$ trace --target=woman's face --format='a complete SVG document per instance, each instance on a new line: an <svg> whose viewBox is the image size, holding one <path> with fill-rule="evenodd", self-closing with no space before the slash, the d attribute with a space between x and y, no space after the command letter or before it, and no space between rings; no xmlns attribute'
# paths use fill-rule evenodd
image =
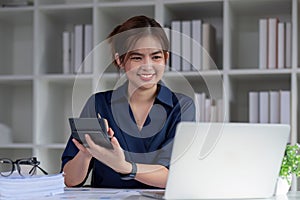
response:
<svg viewBox="0 0 300 200"><path fill-rule="evenodd" d="M128 52L126 61L123 67L124 67L130 86L137 89L148 89L156 86L156 85L161 79L164 73L165 67L165 59L166 59L162 49L162 47L158 40L155 37L147 36L139 39L134 46L132 51Z"/></svg>

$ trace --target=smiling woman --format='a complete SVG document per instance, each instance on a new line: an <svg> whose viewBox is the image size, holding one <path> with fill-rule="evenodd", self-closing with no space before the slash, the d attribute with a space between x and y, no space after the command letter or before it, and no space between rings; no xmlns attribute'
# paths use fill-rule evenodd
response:
<svg viewBox="0 0 300 200"><path fill-rule="evenodd" d="M117 68L124 70L127 78L127 82L115 90L96 93L90 97L82 111L80 118L94 118L99 114L107 120L108 132L110 136L113 149L107 149L95 144L87 134L86 138L89 148L86 148L73 138L70 138L62 157L62 169L65 174L65 182L67 186L76 186L84 183L88 174L92 169L92 187L140 188L148 188L155 187L164 188L166 184L173 141L177 124L182 121L193 121L195 116L195 107L192 99L182 94L173 92L163 84L161 80L164 73L166 62L169 57L169 42L162 27L153 19L143 16L137 16L129 19L115 28L108 38L112 51L112 57Z"/></svg>

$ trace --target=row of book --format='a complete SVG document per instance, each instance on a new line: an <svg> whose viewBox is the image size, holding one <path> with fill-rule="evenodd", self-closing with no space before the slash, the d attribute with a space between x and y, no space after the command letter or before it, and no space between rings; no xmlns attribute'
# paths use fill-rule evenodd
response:
<svg viewBox="0 0 300 200"><path fill-rule="evenodd" d="M216 66L214 62L216 61L217 55L216 31L215 27L208 23L204 23L201 19L189 20L182 21L176 20L171 22L171 29L166 28L166 33L170 41L171 61L169 64L171 71L184 71L207 70L211 69Z"/></svg>
<svg viewBox="0 0 300 200"><path fill-rule="evenodd" d="M274 69L291 68L291 38L292 36L291 31L292 31L290 22L280 22L277 17L276 18L259 19L259 69Z"/></svg>
<svg viewBox="0 0 300 200"><path fill-rule="evenodd" d="M249 91L249 123L273 123L290 124L290 115L291 111L290 102L291 97L290 91L282 90L278 91Z"/></svg>
<svg viewBox="0 0 300 200"><path fill-rule="evenodd" d="M222 122L224 121L223 104L223 100L221 99L214 100L216 99L207 98L207 95L204 93L195 93L195 99L196 117L196 121L199 122Z"/></svg>
<svg viewBox="0 0 300 200"><path fill-rule="evenodd" d="M62 70L64 74L79 74L83 73L85 74L93 72L91 59L86 59L89 54L92 50L93 46L93 28L91 24L78 24L74 26L74 31L64 31L62 34L62 64L63 68Z"/></svg>

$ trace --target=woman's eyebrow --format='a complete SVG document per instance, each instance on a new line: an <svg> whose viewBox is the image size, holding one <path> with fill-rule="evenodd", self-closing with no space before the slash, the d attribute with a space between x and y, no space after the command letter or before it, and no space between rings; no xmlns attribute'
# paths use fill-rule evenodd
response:
<svg viewBox="0 0 300 200"><path fill-rule="evenodd" d="M130 52L129 55L132 56L143 56L144 54L137 52Z"/></svg>
<svg viewBox="0 0 300 200"><path fill-rule="evenodd" d="M143 56L146 54L138 52L134 51L133 51L129 53L129 56ZM153 56L154 55L158 54L162 54L163 52L160 50L156 50L158 51L155 51L149 54Z"/></svg>
<svg viewBox="0 0 300 200"><path fill-rule="evenodd" d="M157 51L153 52L152 51L151 55L160 54L164 53L160 50Z"/></svg>

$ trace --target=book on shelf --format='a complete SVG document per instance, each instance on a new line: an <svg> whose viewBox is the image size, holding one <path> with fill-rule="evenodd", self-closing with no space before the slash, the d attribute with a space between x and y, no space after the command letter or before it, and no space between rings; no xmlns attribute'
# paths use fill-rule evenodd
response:
<svg viewBox="0 0 300 200"><path fill-rule="evenodd" d="M281 90L280 92L279 90L280 100L280 123L285 124L290 124L290 120L291 108L291 96L290 91L285 91Z"/></svg>
<svg viewBox="0 0 300 200"><path fill-rule="evenodd" d="M91 24L78 24L74 26L74 31L64 31L62 34L62 62L63 70L62 70L64 74L71 74L76 73L78 74L85 73L85 74L93 72L93 66L92 57L88 56L93 49L93 28Z"/></svg>
<svg viewBox="0 0 300 200"><path fill-rule="evenodd" d="M177 71L181 71L181 22L179 21L172 21L171 24L171 30L172 28L171 35L171 66L173 72L173 70Z"/></svg>
<svg viewBox="0 0 300 200"><path fill-rule="evenodd" d="M192 54L191 49L191 36L192 38L191 31L191 21L181 21L182 33L181 38L182 36L182 71L191 71L191 58Z"/></svg>
<svg viewBox="0 0 300 200"><path fill-rule="evenodd" d="M291 66L291 22L280 22L278 18L269 18L267 19L259 19L259 69L277 69L290 68Z"/></svg>
<svg viewBox="0 0 300 200"><path fill-rule="evenodd" d="M268 64L267 60L268 52L268 28L267 19L259 19L259 69L267 69Z"/></svg>
<svg viewBox="0 0 300 200"><path fill-rule="evenodd" d="M63 45L62 49L63 55L63 73L66 74L70 74L71 72L71 33L67 31L64 31L63 34Z"/></svg>
<svg viewBox="0 0 300 200"><path fill-rule="evenodd" d="M290 124L290 115L291 111L290 102L290 91L284 90L280 90L276 91L272 90L273 91L250 91L248 96L249 100L249 123L273 123Z"/></svg>
<svg viewBox="0 0 300 200"><path fill-rule="evenodd" d="M252 91L250 92L249 93L249 122L252 123L258 123L259 121L259 96L258 92Z"/></svg>
<svg viewBox="0 0 300 200"><path fill-rule="evenodd" d="M204 120L205 122L209 122L211 118L211 106L212 100L208 98L206 98L205 101L204 106L205 104L205 111L204 109L205 116Z"/></svg>
<svg viewBox="0 0 300 200"><path fill-rule="evenodd" d="M93 63L92 62L92 58L90 57L88 57L90 53L93 49L93 29L91 24L85 24L84 27L84 32L83 30L84 36L84 45L83 43L84 50L84 54L83 61L84 59L83 67L83 71L85 74L94 72L93 71L93 66L92 68Z"/></svg>
<svg viewBox="0 0 300 200"><path fill-rule="evenodd" d="M280 121L280 107L279 100L280 102L279 96L279 92L277 91L271 91L269 92L270 104L270 117L269 122L272 123L279 123Z"/></svg>
<svg viewBox="0 0 300 200"><path fill-rule="evenodd" d="M84 34L83 33L83 25L81 24L76 24L74 28L74 40L75 38L74 47L74 51L75 49L74 56L74 60L75 58L74 65L74 72L77 74L83 73L82 60L83 62L83 41L84 43L83 38Z"/></svg>
<svg viewBox="0 0 300 200"><path fill-rule="evenodd" d="M277 68L277 59L278 45L277 41L278 33L278 18L268 18L268 56L268 67L269 69L273 69Z"/></svg>
<svg viewBox="0 0 300 200"><path fill-rule="evenodd" d="M224 120L223 111L223 100L221 99L215 99L207 98L205 93L195 93L195 97L196 117L196 121L199 122L221 122Z"/></svg>
<svg viewBox="0 0 300 200"><path fill-rule="evenodd" d="M166 34L168 40L170 41L170 39L171 29L168 27L164 27L164 30ZM166 65L166 69L164 70L169 71L170 71L170 66L171 68L170 61L171 58L169 56L169 60L168 58Z"/></svg>
<svg viewBox="0 0 300 200"><path fill-rule="evenodd" d="M269 123L269 92L264 91L260 91L259 94L259 123Z"/></svg>
<svg viewBox="0 0 300 200"><path fill-rule="evenodd" d="M51 196L57 194L63 193L65 187L63 174L43 175L36 175L28 177L23 177L16 173L12 173L14 174L8 177L0 177L0 198L15 199L22 199L37 198L41 198L45 196Z"/></svg>
<svg viewBox="0 0 300 200"><path fill-rule="evenodd" d="M171 69L178 71L185 71L208 70L216 68L217 50L216 35L216 31L215 27L211 24L202 22L202 19L196 19L194 20L186 20L182 21L176 20L171 22L171 27L172 31L170 35L171 37L170 43L171 47Z"/></svg>
<svg viewBox="0 0 300 200"><path fill-rule="evenodd" d="M291 49L292 43L291 44L292 39L292 31L291 22L286 22L285 25L285 67L287 68L291 68L291 64L292 60L291 62L292 56L290 55L292 55L291 51L292 51Z"/></svg>
<svg viewBox="0 0 300 200"><path fill-rule="evenodd" d="M202 70L202 20L192 20L192 56L191 54L192 60L192 69L198 70Z"/></svg>
<svg viewBox="0 0 300 200"><path fill-rule="evenodd" d="M279 22L278 25L278 48L277 65L278 69L282 69L285 68L285 24L283 22Z"/></svg>
<svg viewBox="0 0 300 200"><path fill-rule="evenodd" d="M216 51L217 53L216 45L216 30L211 24L207 23L203 23L202 28L202 44L204 50L206 50L202 52L202 69L205 70L213 69L216 64L215 65L216 57Z"/></svg>

